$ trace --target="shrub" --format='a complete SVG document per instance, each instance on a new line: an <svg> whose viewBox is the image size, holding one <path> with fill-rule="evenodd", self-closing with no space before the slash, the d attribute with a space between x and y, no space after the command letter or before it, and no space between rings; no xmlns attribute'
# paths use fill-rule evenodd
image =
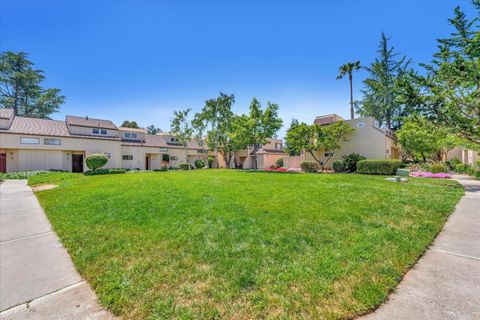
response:
<svg viewBox="0 0 480 320"><path fill-rule="evenodd" d="M477 170L471 166L467 166L465 170L465 173L472 176L476 173Z"/></svg>
<svg viewBox="0 0 480 320"><path fill-rule="evenodd" d="M430 172L435 173L445 173L449 171L446 165L442 163L435 163L430 166Z"/></svg>
<svg viewBox="0 0 480 320"><path fill-rule="evenodd" d="M477 170L474 175L474 177L478 180L480 180L480 170Z"/></svg>
<svg viewBox="0 0 480 320"><path fill-rule="evenodd" d="M208 167L211 168L212 168L214 160L214 157L208 157Z"/></svg>
<svg viewBox="0 0 480 320"><path fill-rule="evenodd" d="M357 163L357 173L368 174L395 175L396 171L400 166L400 160L362 160Z"/></svg>
<svg viewBox="0 0 480 320"><path fill-rule="evenodd" d="M461 163L460 159L456 157L453 158L449 160L445 161L445 163L450 171L454 171L456 167L456 165Z"/></svg>
<svg viewBox="0 0 480 320"><path fill-rule="evenodd" d="M91 170L84 172L84 175L94 175L113 174L122 174L127 172L127 170L126 169L118 168L103 168L105 169L100 169L94 170L96 171Z"/></svg>
<svg viewBox="0 0 480 320"><path fill-rule="evenodd" d="M27 179L30 177L34 176L48 173L50 171L41 170L37 170L35 171L24 171L14 172L4 173L0 173L0 180L9 179Z"/></svg>
<svg viewBox="0 0 480 320"><path fill-rule="evenodd" d="M160 172L167 171L169 170L168 166L162 166L158 169L154 169L153 171Z"/></svg>
<svg viewBox="0 0 480 320"><path fill-rule="evenodd" d="M319 169L319 165L317 162L313 161L302 161L301 164L300 163L302 169L307 172L317 172Z"/></svg>
<svg viewBox="0 0 480 320"><path fill-rule="evenodd" d="M189 170L193 169L191 164L189 163L180 163L178 166L179 169L182 170Z"/></svg>
<svg viewBox="0 0 480 320"><path fill-rule="evenodd" d="M477 160L476 163L477 168L479 168L480 170L480 160Z"/></svg>
<svg viewBox="0 0 480 320"><path fill-rule="evenodd" d="M350 153L352 154L344 155L342 157L344 165L346 171L351 172L356 172L357 170L357 165L358 161L364 160L366 159L365 157L355 153Z"/></svg>
<svg viewBox="0 0 480 320"><path fill-rule="evenodd" d="M284 166L284 162L283 158L278 159L276 160L276 164L278 167L282 167Z"/></svg>
<svg viewBox="0 0 480 320"><path fill-rule="evenodd" d="M345 167L344 162L340 160L335 160L337 161L334 161L332 165L335 172L341 172L345 171Z"/></svg>
<svg viewBox="0 0 480 320"><path fill-rule="evenodd" d="M460 163L459 163L455 165L455 172L461 174L467 173L466 172L466 171L468 167L468 165Z"/></svg>
<svg viewBox="0 0 480 320"><path fill-rule="evenodd" d="M86 157L86 164L88 168L94 171L99 168L103 167L108 161L108 159L106 155L102 154L92 154Z"/></svg>
<svg viewBox="0 0 480 320"><path fill-rule="evenodd" d="M197 160L193 163L195 163L195 167L198 169L206 167L205 166L205 162L202 160Z"/></svg>
<svg viewBox="0 0 480 320"><path fill-rule="evenodd" d="M162 157L162 161L167 162L171 161L170 160L170 158L169 154L163 154Z"/></svg>

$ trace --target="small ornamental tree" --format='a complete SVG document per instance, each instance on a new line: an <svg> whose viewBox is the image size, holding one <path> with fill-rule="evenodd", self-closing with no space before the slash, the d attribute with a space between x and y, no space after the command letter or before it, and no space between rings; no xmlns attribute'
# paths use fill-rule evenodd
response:
<svg viewBox="0 0 480 320"><path fill-rule="evenodd" d="M324 171L326 165L333 156L335 151L341 148L340 143L342 141L346 141L348 137L354 130L349 124L343 121L338 121L326 126L312 125L308 125L304 123L292 123L291 127L288 129L286 139L287 149L290 154L297 155L304 151L310 154L313 159L320 165L322 171ZM319 157L317 153L323 153L325 157Z"/></svg>
<svg viewBox="0 0 480 320"><path fill-rule="evenodd" d="M92 154L86 157L86 164L88 168L94 171L99 168L103 167L108 161L108 159L106 155L102 154Z"/></svg>

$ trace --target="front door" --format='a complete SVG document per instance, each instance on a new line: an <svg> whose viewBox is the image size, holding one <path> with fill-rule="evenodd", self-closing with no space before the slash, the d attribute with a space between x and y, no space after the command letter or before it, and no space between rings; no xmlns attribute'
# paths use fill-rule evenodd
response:
<svg viewBox="0 0 480 320"><path fill-rule="evenodd" d="M81 154L72 154L72 172L83 172L83 155Z"/></svg>
<svg viewBox="0 0 480 320"><path fill-rule="evenodd" d="M145 159L145 168L146 170L150 170L150 161L149 156L146 156Z"/></svg>
<svg viewBox="0 0 480 320"><path fill-rule="evenodd" d="M0 153L0 172L5 173L6 171L6 154L4 153Z"/></svg>

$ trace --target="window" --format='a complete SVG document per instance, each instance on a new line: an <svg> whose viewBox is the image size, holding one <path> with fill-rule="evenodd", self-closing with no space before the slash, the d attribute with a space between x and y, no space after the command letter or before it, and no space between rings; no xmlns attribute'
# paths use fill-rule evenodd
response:
<svg viewBox="0 0 480 320"><path fill-rule="evenodd" d="M201 154L207 154L207 150L201 149L200 149L196 151L198 152L196 153Z"/></svg>
<svg viewBox="0 0 480 320"><path fill-rule="evenodd" d="M124 135L126 139L130 139L131 138L131 134L127 132L127 133L124 134Z"/></svg>
<svg viewBox="0 0 480 320"><path fill-rule="evenodd" d="M171 137L170 141L173 142L178 142L178 138L174 137Z"/></svg>
<svg viewBox="0 0 480 320"><path fill-rule="evenodd" d="M111 153L104 153L104 154L109 160L111 157Z"/></svg>
<svg viewBox="0 0 480 320"><path fill-rule="evenodd" d="M20 139L20 143L23 144L39 144L39 138L31 137L21 137Z"/></svg>
<svg viewBox="0 0 480 320"><path fill-rule="evenodd" d="M159 152L166 153L168 152L168 148L159 148Z"/></svg>
<svg viewBox="0 0 480 320"><path fill-rule="evenodd" d="M170 156L170 160L174 161L178 160L178 156Z"/></svg>
<svg viewBox="0 0 480 320"><path fill-rule="evenodd" d="M102 135L106 135L107 133L107 129L101 129L101 133Z"/></svg>
<svg viewBox="0 0 480 320"><path fill-rule="evenodd" d="M49 138L45 138L44 140L44 144L47 145L61 145L61 140L59 139Z"/></svg>
<svg viewBox="0 0 480 320"><path fill-rule="evenodd" d="M335 154L332 152L325 152L324 155L326 157L331 157Z"/></svg>
<svg viewBox="0 0 480 320"><path fill-rule="evenodd" d="M137 138L137 134L136 133L132 133L131 136L132 139L136 139Z"/></svg>
<svg viewBox="0 0 480 320"><path fill-rule="evenodd" d="M97 128L93 128L92 131L93 134L99 134L99 129Z"/></svg>
<svg viewBox="0 0 480 320"><path fill-rule="evenodd" d="M124 160L133 160L133 156L131 155L123 155L122 158Z"/></svg>
<svg viewBox="0 0 480 320"><path fill-rule="evenodd" d="M358 129L359 128L361 128L365 127L365 123L363 122L361 122L357 124Z"/></svg>

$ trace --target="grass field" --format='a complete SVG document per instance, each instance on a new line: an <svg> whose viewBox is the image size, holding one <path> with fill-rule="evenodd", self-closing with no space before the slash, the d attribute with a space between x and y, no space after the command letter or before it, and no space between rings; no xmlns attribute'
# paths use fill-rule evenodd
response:
<svg viewBox="0 0 480 320"><path fill-rule="evenodd" d="M91 176L58 173L32 177L29 184L58 183L59 188L36 193L43 207L82 276L92 285L104 306L127 319L197 319L201 318L242 319L274 318L279 319L343 319L366 313L381 304L407 271L430 244L463 193L462 189L455 181L415 179L403 184L385 181L384 177L340 174L283 174L239 171L199 170L188 172L161 172Z"/></svg>

